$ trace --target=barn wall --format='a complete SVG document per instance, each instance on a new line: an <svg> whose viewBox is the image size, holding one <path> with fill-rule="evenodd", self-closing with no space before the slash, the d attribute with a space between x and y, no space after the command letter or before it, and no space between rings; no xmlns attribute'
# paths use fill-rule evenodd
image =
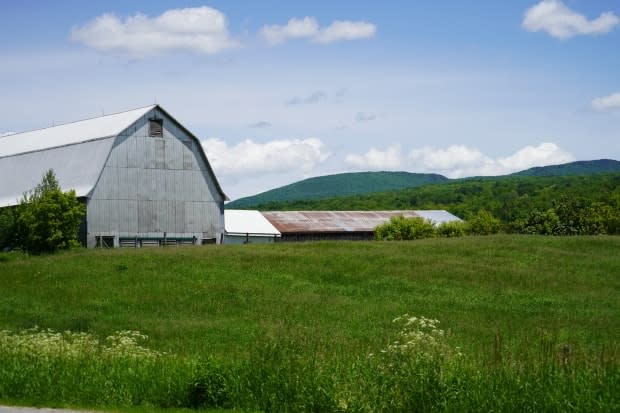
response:
<svg viewBox="0 0 620 413"><path fill-rule="evenodd" d="M95 246L95 236L114 236L117 244L119 238L164 238L164 232L167 238L196 238L199 243L201 239L214 238L219 241L224 228L223 199L200 153L199 144L172 120L159 110L153 109L117 137L98 181L91 194L87 209L88 246ZM148 119L154 116L163 120L163 137L150 137Z"/></svg>

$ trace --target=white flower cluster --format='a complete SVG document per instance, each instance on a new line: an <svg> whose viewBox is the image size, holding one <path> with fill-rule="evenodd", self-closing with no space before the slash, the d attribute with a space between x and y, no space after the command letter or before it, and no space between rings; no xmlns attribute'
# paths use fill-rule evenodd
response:
<svg viewBox="0 0 620 413"><path fill-rule="evenodd" d="M118 331L105 339L109 346L103 346L103 354L110 357L150 358L155 358L166 353L159 352L140 346L138 341L146 341L148 336L140 333L139 331Z"/></svg>
<svg viewBox="0 0 620 413"><path fill-rule="evenodd" d="M111 358L154 358L159 356L163 353L141 347L137 341L149 339L147 336L135 331L119 331L106 338L107 345L102 343L93 335L88 333L67 331L59 332L49 329L41 329L36 327L16 333L8 330L0 330L0 355L50 359L54 358L73 359L102 355Z"/></svg>
<svg viewBox="0 0 620 413"><path fill-rule="evenodd" d="M418 355L431 357L434 354L441 353L445 346L443 339L446 333L438 327L440 320L427 318L423 316L416 317L405 314L394 319L392 323L397 323L402 325L401 330L398 334L398 339L387 346L382 352L384 353L407 354L415 353Z"/></svg>

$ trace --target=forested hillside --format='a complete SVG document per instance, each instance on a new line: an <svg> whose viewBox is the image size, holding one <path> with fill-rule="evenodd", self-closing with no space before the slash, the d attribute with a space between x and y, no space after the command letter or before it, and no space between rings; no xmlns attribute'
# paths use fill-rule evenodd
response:
<svg viewBox="0 0 620 413"><path fill-rule="evenodd" d="M449 181L443 175L402 172L360 172L358 173L347 173L323 176L311 178L265 192L257 195L236 200L226 205L227 209L244 208L268 202L297 200L298 199L319 199L337 196L363 194L397 189L410 188L433 183Z"/></svg>
<svg viewBox="0 0 620 413"><path fill-rule="evenodd" d="M323 176L311 178L231 202L226 205L227 209L251 208L276 202L291 201L298 201L302 202L337 197L359 195L418 187L426 185L447 182L458 182L474 180L494 180L501 179L511 176L567 176L588 175L610 173L620 173L620 162L615 160L603 159L599 160L580 161L563 164L532 168L506 176L465 178L461 179L450 179L441 175L403 172L367 172L347 173Z"/></svg>
<svg viewBox="0 0 620 413"><path fill-rule="evenodd" d="M587 161L579 161L563 164L532 168L512 174L512 175L525 176L558 176L579 175L583 175L620 172L620 161L608 159L599 159L601 160Z"/></svg>
<svg viewBox="0 0 620 413"><path fill-rule="evenodd" d="M561 210L566 214L589 209L601 214L617 214L620 209L620 173L583 176L519 176L469 179L408 189L363 195L316 200L265 203L257 206L262 210L387 210L410 209L444 209L460 217L467 218L481 210L486 210L498 218L508 227L529 218L534 212L545 212L550 209Z"/></svg>

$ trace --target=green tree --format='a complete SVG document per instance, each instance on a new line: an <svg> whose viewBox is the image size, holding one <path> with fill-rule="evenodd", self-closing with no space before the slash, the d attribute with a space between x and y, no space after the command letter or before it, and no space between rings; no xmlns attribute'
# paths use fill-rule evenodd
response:
<svg viewBox="0 0 620 413"><path fill-rule="evenodd" d="M15 209L8 207L6 208L0 209L0 251L11 247L15 244Z"/></svg>
<svg viewBox="0 0 620 413"><path fill-rule="evenodd" d="M36 254L47 252L54 252L59 249L66 249L78 245L77 237L81 221L85 213L84 205L80 204L76 197L75 191L62 192L53 170L49 170L45 173L40 184L32 191L24 195L17 209L16 230L17 245L26 251Z"/></svg>
<svg viewBox="0 0 620 413"><path fill-rule="evenodd" d="M436 228L436 232L439 237L446 237L448 238L459 237L466 235L467 225L464 221L451 221L449 222L444 222Z"/></svg>
<svg viewBox="0 0 620 413"><path fill-rule="evenodd" d="M560 221L554 209L552 208L546 211L541 211L537 209L532 210L524 220L518 221L515 225L516 232L527 234L556 235L560 234Z"/></svg>
<svg viewBox="0 0 620 413"><path fill-rule="evenodd" d="M594 204L593 208L598 210L604 225L605 233L609 234L613 234L617 235L620 234L620 208L608 205L602 204Z"/></svg>
<svg viewBox="0 0 620 413"><path fill-rule="evenodd" d="M495 234L501 231L502 224L500 220L496 218L489 212L481 208L476 214L472 216L467 220L468 226L468 233L472 235L484 235Z"/></svg>
<svg viewBox="0 0 620 413"><path fill-rule="evenodd" d="M375 230L375 239L380 240L411 240L425 238L430 238L435 236L436 232L434 225L428 220L418 217L410 218L406 218L402 216L395 216L390 219L390 221L382 225L377 226Z"/></svg>

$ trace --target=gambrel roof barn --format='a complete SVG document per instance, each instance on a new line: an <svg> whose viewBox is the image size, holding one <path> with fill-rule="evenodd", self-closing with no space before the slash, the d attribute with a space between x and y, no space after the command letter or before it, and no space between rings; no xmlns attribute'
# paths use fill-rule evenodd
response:
<svg viewBox="0 0 620 413"><path fill-rule="evenodd" d="M78 197L85 202L87 211L82 237L86 245L160 245L164 243L186 243L219 242L224 232L224 218L223 203L227 199L216 178L198 139L159 105L152 105L147 107L28 132L14 134L0 138L0 207L16 205L24 192L34 188L47 170L53 169L63 190L74 189Z"/></svg>

